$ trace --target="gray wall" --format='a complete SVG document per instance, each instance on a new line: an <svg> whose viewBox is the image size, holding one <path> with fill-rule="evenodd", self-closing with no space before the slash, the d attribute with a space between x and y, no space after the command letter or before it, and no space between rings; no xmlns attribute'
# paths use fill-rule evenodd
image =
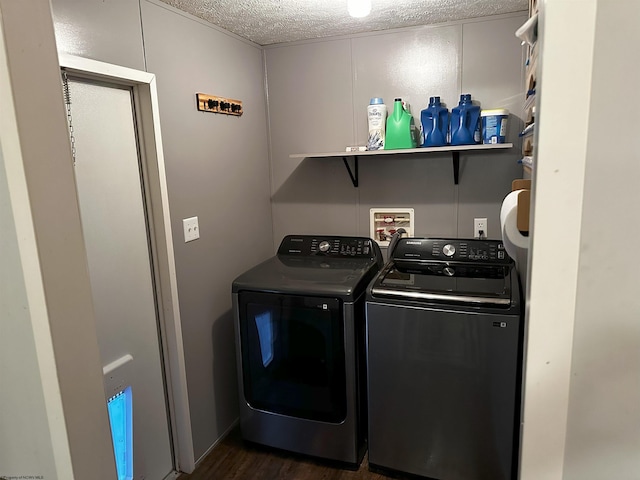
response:
<svg viewBox="0 0 640 480"><path fill-rule="evenodd" d="M262 52L260 48L156 1L115 0L108 2L99 1L52 0L59 51L142 70L156 74L174 245L194 448L197 460L237 419L237 392L233 327L231 315L231 282L235 276L273 253L270 201L266 111ZM195 96L197 91L242 100L245 113L241 118L197 112ZM187 244L183 242L182 218L199 216L200 239Z"/></svg>
<svg viewBox="0 0 640 480"><path fill-rule="evenodd" d="M238 407L234 339L231 309L231 282L239 274L272 254L266 111L261 49L236 39L192 18L155 3L142 1L142 14L148 70L157 75L159 102L174 239L175 253L192 426L196 459L210 447L236 420ZM207 93L242 100L244 115L238 117L198 112L195 107L195 92ZM200 240L184 244L181 218L199 216Z"/></svg>
<svg viewBox="0 0 640 480"><path fill-rule="evenodd" d="M382 206L415 208L416 235L473 236L473 217L488 217L488 235L493 238L499 238L499 209L513 179L523 175L516 162L519 157L518 133L521 126L523 87L522 49L514 33L527 17L523 14L478 19L438 26L413 28L351 37L281 45L265 48L271 139L272 200L275 243L288 233L320 233L369 235L369 208ZM371 96L382 96L391 111L394 97L401 97L410 103L414 116L419 120L420 109L427 107L429 96L440 95L450 108L457 105L460 93L468 93L485 108L506 107L512 112L508 141L516 144L510 152L461 155L460 185L454 186L451 156L443 154L431 155L361 157L359 166L361 186L354 188L340 158L322 158L290 159L291 153L340 152L348 145L366 144L366 107Z"/></svg>
<svg viewBox="0 0 640 480"><path fill-rule="evenodd" d="M140 70L145 70L143 39L141 28L139 0L51 0L58 52L65 53Z"/></svg>

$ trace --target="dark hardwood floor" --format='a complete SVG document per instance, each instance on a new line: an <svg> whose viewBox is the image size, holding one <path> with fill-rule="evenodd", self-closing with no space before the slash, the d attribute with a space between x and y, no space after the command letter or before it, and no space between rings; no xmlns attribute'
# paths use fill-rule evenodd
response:
<svg viewBox="0 0 640 480"><path fill-rule="evenodd" d="M237 426L230 434L217 445L192 474L183 474L177 480L390 480L387 476L369 471L366 453L361 465L357 471L341 468L334 464L311 458L288 453L250 444L245 444L241 438L239 429Z"/></svg>

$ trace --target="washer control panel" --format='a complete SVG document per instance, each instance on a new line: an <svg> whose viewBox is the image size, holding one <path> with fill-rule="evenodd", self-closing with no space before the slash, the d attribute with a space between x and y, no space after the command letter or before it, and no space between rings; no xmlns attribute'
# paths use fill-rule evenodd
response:
<svg viewBox="0 0 640 480"><path fill-rule="evenodd" d="M393 253L393 258L399 260L446 261L501 264L507 264L512 261L505 250L503 242L498 240L452 239L402 238L398 243Z"/></svg>
<svg viewBox="0 0 640 480"><path fill-rule="evenodd" d="M371 239L363 237L325 236L297 235L289 235L284 238L278 250L278 255L309 256L326 256L336 258L349 257L377 259L376 249L378 248Z"/></svg>

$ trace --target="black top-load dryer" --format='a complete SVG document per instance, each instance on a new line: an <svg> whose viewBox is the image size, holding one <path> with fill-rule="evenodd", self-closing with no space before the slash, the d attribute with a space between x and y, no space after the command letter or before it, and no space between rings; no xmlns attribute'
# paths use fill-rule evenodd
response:
<svg viewBox="0 0 640 480"><path fill-rule="evenodd" d="M269 446L355 465L360 464L365 448L366 420L366 403L364 336L365 288L382 266L380 248L371 239L362 237L291 235L284 238L276 255L238 277L232 287L239 385L241 434L245 440Z"/></svg>
<svg viewBox="0 0 640 480"><path fill-rule="evenodd" d="M399 240L390 260L369 287L366 304L369 418L369 465L375 467L405 472L435 479L454 480L507 480L515 477L519 426L523 322L518 275L500 240L403 238Z"/></svg>

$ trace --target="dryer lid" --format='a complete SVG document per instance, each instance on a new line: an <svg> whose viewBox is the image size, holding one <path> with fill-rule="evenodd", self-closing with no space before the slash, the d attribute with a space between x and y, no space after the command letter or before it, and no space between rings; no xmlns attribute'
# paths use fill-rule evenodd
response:
<svg viewBox="0 0 640 480"><path fill-rule="evenodd" d="M305 295L334 296L351 302L364 292L368 284L379 270L382 263L379 247L370 239L359 237L347 237L296 235L291 235L284 238L276 256L258 265L236 278L232 287L233 293L246 290Z"/></svg>

